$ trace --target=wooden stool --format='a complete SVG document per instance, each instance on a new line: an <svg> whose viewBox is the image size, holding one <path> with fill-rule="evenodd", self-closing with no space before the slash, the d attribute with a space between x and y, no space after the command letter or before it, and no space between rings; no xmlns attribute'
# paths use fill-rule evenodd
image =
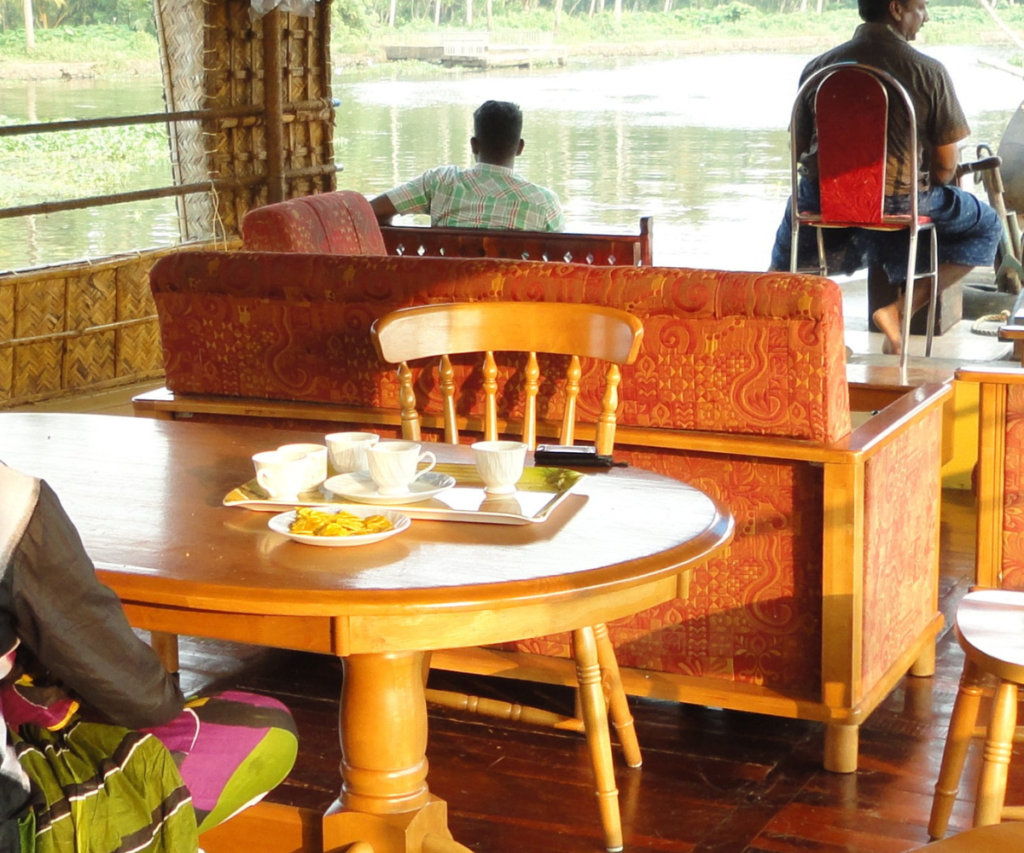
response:
<svg viewBox="0 0 1024 853"><path fill-rule="evenodd" d="M1009 823L992 826L978 827L948 838L916 849L921 853L1022 853L1024 849L1024 824Z"/></svg>
<svg viewBox="0 0 1024 853"><path fill-rule="evenodd" d="M999 678L986 737L973 821L975 827L999 823L1003 819L1024 819L1024 808L1004 808L1008 769L1016 727L1018 686L1024 683L1024 592L1004 590L986 590L969 593L961 602L956 613L955 634L967 657L949 727L929 823L929 834L932 839L943 838L957 794L967 752L975 730L985 675Z"/></svg>

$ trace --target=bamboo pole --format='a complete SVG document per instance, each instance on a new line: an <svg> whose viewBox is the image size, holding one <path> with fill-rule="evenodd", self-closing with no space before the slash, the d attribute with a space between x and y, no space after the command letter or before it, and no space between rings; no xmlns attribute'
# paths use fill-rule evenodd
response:
<svg viewBox="0 0 1024 853"><path fill-rule="evenodd" d="M8 126L0 127L0 137L15 136L36 133L89 129L140 124L219 119L227 121L263 117L264 107L242 105L213 109L180 111L94 119L79 119ZM281 105L282 118L285 122L294 120L294 113L333 108L332 99L316 99Z"/></svg>
<svg viewBox="0 0 1024 853"><path fill-rule="evenodd" d="M54 213L63 211L185 195L222 189L238 189L264 182L263 176L249 176L244 178L219 178L204 182L134 191L121 193L20 206L0 209L0 220L22 216ZM332 163L288 171L282 174L282 187L284 178L302 178L333 174L344 168Z"/></svg>
<svg viewBox="0 0 1024 853"><path fill-rule="evenodd" d="M276 203L285 200L283 132L281 44L282 34L281 13L275 8L263 16L263 59L264 105L267 177L267 203Z"/></svg>
<svg viewBox="0 0 1024 853"><path fill-rule="evenodd" d="M130 327L152 322L158 319L158 315L153 314L141 317L78 329L51 333L42 335L4 340L0 340L0 349L82 337L86 335Z"/></svg>

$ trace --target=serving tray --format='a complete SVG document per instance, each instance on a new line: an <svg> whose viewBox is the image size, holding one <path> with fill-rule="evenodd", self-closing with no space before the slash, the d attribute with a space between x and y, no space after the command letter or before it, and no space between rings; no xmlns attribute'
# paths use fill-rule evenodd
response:
<svg viewBox="0 0 1024 853"><path fill-rule="evenodd" d="M552 512L587 475L573 470L548 467L526 467L517 485L517 491L512 495L487 496L474 464L438 464L433 471L453 476L456 481L456 486L424 502L388 505L389 509L398 510L413 519L518 525L545 522ZM251 510L280 512L285 507L320 505L352 505L323 487L300 494L298 500L284 501L272 499L253 479L229 492L223 500L223 505L244 507Z"/></svg>

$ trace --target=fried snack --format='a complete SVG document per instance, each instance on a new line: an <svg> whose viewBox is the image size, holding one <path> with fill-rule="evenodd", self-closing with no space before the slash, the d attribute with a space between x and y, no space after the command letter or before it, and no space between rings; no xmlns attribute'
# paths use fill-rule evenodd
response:
<svg viewBox="0 0 1024 853"><path fill-rule="evenodd" d="M384 532L392 529L393 525L385 516L377 515L362 518L346 511L331 512L313 508L297 508L296 517L289 528L292 533L317 536L357 536Z"/></svg>

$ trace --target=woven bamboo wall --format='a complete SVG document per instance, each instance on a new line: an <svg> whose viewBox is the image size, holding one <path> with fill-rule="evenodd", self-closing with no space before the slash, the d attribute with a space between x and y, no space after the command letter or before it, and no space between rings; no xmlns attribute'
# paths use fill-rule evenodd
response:
<svg viewBox="0 0 1024 853"><path fill-rule="evenodd" d="M247 210L268 202L267 176L281 175L284 198L334 190L333 123L330 83L329 36L330 0L317 2L313 19L275 12L253 22L247 0L159 0L158 16L168 99L173 108L267 107L267 88L279 95L280 113L254 116L223 116L203 122L199 133L182 125L172 138L176 183L200 182L214 178L236 178L240 184L206 196L188 196L179 210L185 213L182 236L197 243L93 262L55 266L26 273L0 275L0 408L149 379L163 374L163 357L149 283L149 268L163 254L195 248L236 248L240 241L214 246L204 241L210 236L233 239ZM266 85L264 31L271 33L278 49L270 61L280 65L280 86ZM283 122L279 158L268 154L267 123Z"/></svg>
<svg viewBox="0 0 1024 853"><path fill-rule="evenodd" d="M76 392L137 382L163 375L163 358L155 309L149 285L149 271L158 258L182 248L171 248L113 258L99 263L66 265L25 273L0 276L0 408L53 398ZM196 244L188 249L224 248L224 244Z"/></svg>
<svg viewBox="0 0 1024 853"><path fill-rule="evenodd" d="M334 190L333 108L331 104L329 40L330 3L318 1L313 19L282 13L279 38L282 79L281 96L284 112L283 148L286 198ZM248 0L214 0L207 5L206 38L206 106L210 108L266 104L264 31L273 31L269 15L255 22L250 20ZM247 210L267 203L267 138L265 121L220 119L206 123L211 175L258 183L219 192L218 211L227 234L238 234L241 220ZM289 110L289 104L307 104L305 109Z"/></svg>

